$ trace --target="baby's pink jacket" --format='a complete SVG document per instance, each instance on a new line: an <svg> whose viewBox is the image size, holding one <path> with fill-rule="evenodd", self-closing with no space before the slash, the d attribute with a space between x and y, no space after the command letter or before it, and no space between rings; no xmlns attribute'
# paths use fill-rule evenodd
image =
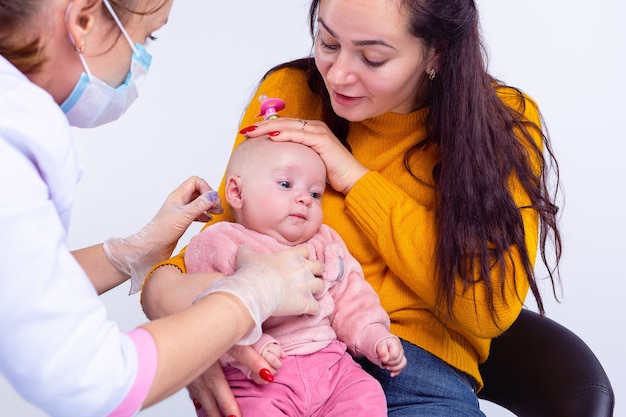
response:
<svg viewBox="0 0 626 417"><path fill-rule="evenodd" d="M349 352L358 357L366 357L373 363L380 365L375 349L377 342L392 335L389 331L389 317L381 306L376 291L365 281L360 264L349 252L344 242L334 230L326 225L322 225L318 233L305 243L308 247L311 259L319 260L324 266L323 279L325 283L324 291L316 297L321 305L320 314L284 317L271 317L263 323L264 336L253 346L260 352L267 343L278 342L286 353L292 355L310 354L327 346L335 339L345 343ZM250 246L256 253L272 253L288 247L269 236L247 229L238 223L220 222L208 227L191 240L185 252L185 263L188 273L207 272L220 272L231 276L235 271L236 255L239 247L244 244Z"/></svg>

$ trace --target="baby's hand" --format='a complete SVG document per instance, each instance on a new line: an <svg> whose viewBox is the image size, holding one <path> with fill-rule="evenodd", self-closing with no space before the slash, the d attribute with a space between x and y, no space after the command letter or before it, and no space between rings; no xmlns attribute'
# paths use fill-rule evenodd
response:
<svg viewBox="0 0 626 417"><path fill-rule="evenodd" d="M266 360L271 367L272 374L274 374L282 367L282 363L281 359L284 359L288 354L284 353L279 343L273 342L268 344L263 348L261 352L261 356Z"/></svg>
<svg viewBox="0 0 626 417"><path fill-rule="evenodd" d="M390 376L393 377L398 375L407 364L407 360L404 354L403 347L398 337L390 336L379 341L376 346L376 351L379 359L382 364L382 368L390 371Z"/></svg>

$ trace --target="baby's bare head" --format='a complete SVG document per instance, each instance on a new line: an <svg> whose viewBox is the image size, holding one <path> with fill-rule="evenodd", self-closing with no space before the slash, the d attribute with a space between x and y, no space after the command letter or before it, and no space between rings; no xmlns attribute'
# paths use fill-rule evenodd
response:
<svg viewBox="0 0 626 417"><path fill-rule="evenodd" d="M262 137L247 139L237 146L232 153L226 171L226 176L237 175L244 178L246 173L254 175L258 173L261 168L267 168L268 165L284 163L286 155L291 163L297 163L307 169L316 170L325 179L325 167L319 155L312 149L305 145L289 141L285 142L280 142L272 140L269 136L262 136Z"/></svg>

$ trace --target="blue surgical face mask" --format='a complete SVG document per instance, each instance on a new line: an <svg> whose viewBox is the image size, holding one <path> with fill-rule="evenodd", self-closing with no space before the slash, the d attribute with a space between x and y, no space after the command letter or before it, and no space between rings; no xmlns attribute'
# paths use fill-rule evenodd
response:
<svg viewBox="0 0 626 417"><path fill-rule="evenodd" d="M145 47L139 43L134 44L110 4L108 0L103 1L133 51L130 71L122 84L115 88L110 86L92 74L81 51L78 51L84 70L72 92L60 107L65 113L71 125L84 128L98 126L118 119L130 106L138 96L138 87L145 78L151 63L152 57Z"/></svg>

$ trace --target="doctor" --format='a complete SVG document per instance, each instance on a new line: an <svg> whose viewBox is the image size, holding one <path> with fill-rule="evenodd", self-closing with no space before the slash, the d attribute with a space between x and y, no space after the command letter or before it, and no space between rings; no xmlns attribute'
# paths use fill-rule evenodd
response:
<svg viewBox="0 0 626 417"><path fill-rule="evenodd" d="M146 41L167 21L173 0L0 0L0 286L0 371L23 397L53 416L130 416L183 388L234 344L253 343L260 333L260 323L270 316L315 313L319 307L312 294L322 289L319 263L306 261L307 251L301 248L261 257L243 248L239 253L237 273L227 278L206 274L195 277L199 288L207 289L185 313L145 324L130 332L123 332L109 319L98 295L134 277L141 279L147 269L170 255L181 235L194 220L206 221L211 213L221 212L219 200L205 181L193 176L172 192L154 218L139 232L124 239L114 238L95 246L71 252L67 246L67 234L73 197L80 172L72 145L69 126L92 127L118 119L137 96L137 86L149 69L151 57L145 48Z"/></svg>

